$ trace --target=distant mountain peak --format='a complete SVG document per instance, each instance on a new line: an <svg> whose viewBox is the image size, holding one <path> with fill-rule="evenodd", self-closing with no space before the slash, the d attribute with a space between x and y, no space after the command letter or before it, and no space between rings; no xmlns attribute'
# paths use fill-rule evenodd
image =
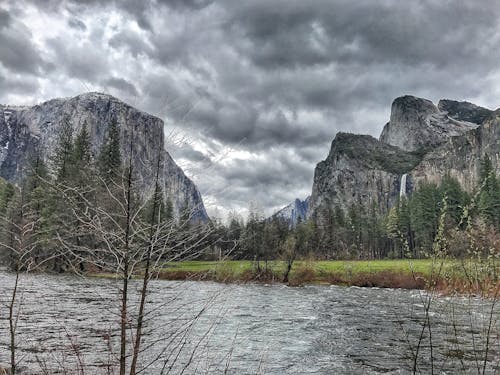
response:
<svg viewBox="0 0 500 375"><path fill-rule="evenodd" d="M272 215L272 217L276 217L284 219L288 223L291 228L295 227L299 221L305 221L308 215L309 203L310 197L308 196L305 200L301 200L297 197L295 200Z"/></svg>

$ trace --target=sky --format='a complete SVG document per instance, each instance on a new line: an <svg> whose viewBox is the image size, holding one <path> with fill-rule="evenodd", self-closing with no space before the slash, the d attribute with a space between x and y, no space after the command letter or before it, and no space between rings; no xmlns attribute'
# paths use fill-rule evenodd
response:
<svg viewBox="0 0 500 375"><path fill-rule="evenodd" d="M0 4L0 103L32 104L57 97L71 97L87 91L107 92L164 120L168 151L199 188L209 214L223 218L232 211L245 215L251 201L268 214L296 199L310 195L315 165L327 157L332 140L339 131L368 134L378 137L390 114L391 101L398 96L409 94L437 101L442 98L465 100L493 109L500 107L500 1L423 0L408 1L390 0L373 1L361 0L158 0L154 1L118 0L2 0Z"/></svg>

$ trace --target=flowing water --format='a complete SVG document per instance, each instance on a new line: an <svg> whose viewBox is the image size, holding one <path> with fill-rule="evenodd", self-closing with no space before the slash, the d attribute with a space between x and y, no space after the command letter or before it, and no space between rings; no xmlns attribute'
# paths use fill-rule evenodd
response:
<svg viewBox="0 0 500 375"><path fill-rule="evenodd" d="M406 197L407 179L407 175L406 173L401 176L400 187L400 198L402 198Z"/></svg>
<svg viewBox="0 0 500 375"><path fill-rule="evenodd" d="M499 373L499 308L490 301L473 298L434 298L428 314L431 329L424 328L426 293L406 290L326 286L311 286L292 288L281 285L227 285L208 282L186 282L152 281L147 307L148 315L140 363L146 374L173 373L200 374L288 374L404 374L413 372L415 354L418 346L417 373L456 374ZM21 303L17 332L19 364L26 373L38 373L47 368L47 373L77 373L78 368L84 368L84 374L112 373L118 351L119 285L114 280L82 279L72 276L22 275L19 299ZM0 271L0 318L0 363L9 363L7 310L5 304L9 299L14 278L12 274ZM133 282L132 289L139 288L140 284Z"/></svg>

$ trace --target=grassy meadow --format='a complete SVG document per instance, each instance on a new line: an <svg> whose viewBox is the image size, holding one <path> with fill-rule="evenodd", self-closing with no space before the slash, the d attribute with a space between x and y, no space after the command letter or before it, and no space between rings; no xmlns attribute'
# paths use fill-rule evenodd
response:
<svg viewBox="0 0 500 375"><path fill-rule="evenodd" d="M499 289L498 280L498 260L484 261L480 260L436 259L396 259L394 260L362 260L356 261L334 260L329 261L313 260L305 260L295 261L289 276L289 285L296 286L307 284L325 284L367 287L383 287L413 289L438 289L445 293L457 291L491 295L497 293ZM225 260L223 261L193 261L171 262L166 263L158 274L158 278L172 280L207 280L221 282L252 282L279 283L283 281L286 265L285 261L276 261L260 262L258 269L256 263L248 260Z"/></svg>

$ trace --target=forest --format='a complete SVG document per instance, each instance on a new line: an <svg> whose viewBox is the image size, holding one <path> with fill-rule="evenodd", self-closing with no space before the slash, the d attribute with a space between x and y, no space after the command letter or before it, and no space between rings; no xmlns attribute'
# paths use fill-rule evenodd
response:
<svg viewBox="0 0 500 375"><path fill-rule="evenodd" d="M234 212L226 224L215 218L206 224L194 223L187 208L175 219L170 197L166 196L157 181L153 190L144 195L144 185L136 176L131 159L125 161L120 151L120 131L115 123L110 124L104 143L97 155L92 155L90 138L86 125L75 135L70 121L65 121L61 126L55 148L47 164L38 152L33 153L23 179L16 186L3 180L0 186L0 200L2 260L13 268L19 267L15 254L28 253L22 264L57 272L70 271L77 266L80 271L110 268L111 249L129 246L139 249L148 247L154 237L165 258L174 259L238 259L253 260L258 269L269 260L319 259L371 259L424 258L429 257L439 235L447 239L446 255L465 257L469 255L471 240L482 244L481 249L495 249L498 245L498 229L500 225L500 183L487 154L481 162L480 184L474 192L464 192L457 179L445 175L440 184L428 183L419 186L407 197L403 197L387 212L381 215L378 207L353 204L345 211L338 207L318 212L308 221L300 221L293 229L286 220L277 216L266 218L256 204L251 204L246 220ZM120 243L124 234L133 230L129 243ZM141 255L138 261L144 261L144 252L137 250ZM158 155L158 170L162 161ZM130 141L130 155L134 152Z"/></svg>

